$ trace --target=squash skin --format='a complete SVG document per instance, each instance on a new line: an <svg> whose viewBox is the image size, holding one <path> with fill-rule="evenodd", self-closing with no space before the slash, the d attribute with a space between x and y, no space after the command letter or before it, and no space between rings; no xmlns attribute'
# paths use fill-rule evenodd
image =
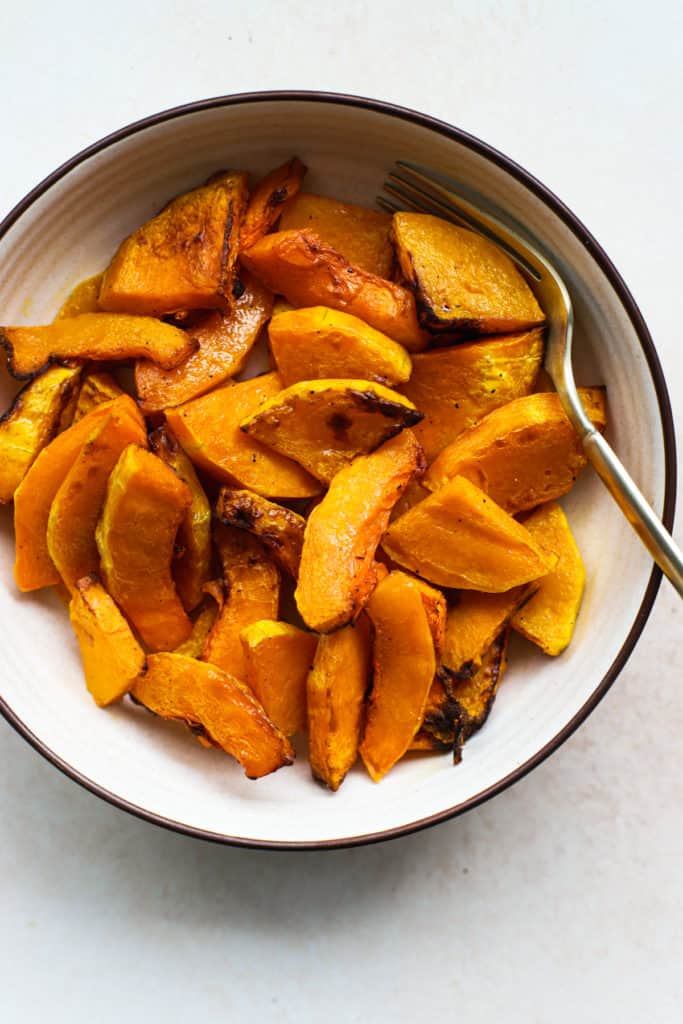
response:
<svg viewBox="0 0 683 1024"><path fill-rule="evenodd" d="M546 655L557 656L567 648L572 638L584 591L586 575L582 559L565 514L561 507L555 503L550 503L537 509L524 519L524 526L544 549L555 554L559 559L558 564L540 583L538 590L524 606L517 612L512 620L512 627L540 648Z"/></svg>
<svg viewBox="0 0 683 1024"><path fill-rule="evenodd" d="M552 393L536 393L513 401L490 413L441 452L424 476L424 485L434 492L454 476L463 476L487 492L494 501L512 515L568 493L586 463L581 443L562 408L559 397ZM603 430L606 424L604 388L580 388L579 393L588 416L599 430Z"/></svg>
<svg viewBox="0 0 683 1024"><path fill-rule="evenodd" d="M425 415L414 430L424 450L429 463L448 445L492 410L533 391L543 356L543 337L539 328L527 332L484 339L414 355L411 380L397 388Z"/></svg>
<svg viewBox="0 0 683 1024"><path fill-rule="evenodd" d="M505 512L480 490L463 477L457 477L391 524L384 537L382 547L394 562L440 586L498 593L539 578L550 571L551 565L547 557L525 528Z"/></svg>
<svg viewBox="0 0 683 1024"><path fill-rule="evenodd" d="M104 707L118 700L131 689L135 681L146 671L146 660L144 652L120 611L97 577L93 575L79 580L74 588L69 607L70 619L79 643L87 687L98 706Z"/></svg>
<svg viewBox="0 0 683 1024"><path fill-rule="evenodd" d="M292 762L294 755L290 744L269 719L249 688L219 668L176 653L159 653L148 656L146 673L138 678L132 691L134 698L154 713L164 718L183 721L191 727L202 726L211 741L240 762L248 778L260 778Z"/></svg>
<svg viewBox="0 0 683 1024"><path fill-rule="evenodd" d="M247 531L259 539L268 549L279 566L295 579L298 575L306 521L303 517L287 508L246 490L223 488L219 494L215 511L216 517L223 525Z"/></svg>
<svg viewBox="0 0 683 1024"><path fill-rule="evenodd" d="M239 429L240 423L263 403L282 389L278 374L270 373L235 384L231 384L178 407L166 410L166 419L174 434L194 464L223 483L252 490L265 497L288 499L311 497L322 490L321 484L296 463L269 449L249 437Z"/></svg>
<svg viewBox="0 0 683 1024"><path fill-rule="evenodd" d="M447 616L445 642L440 672L464 680L474 675L481 666L483 657L495 640L542 585L542 581L536 581L499 593L488 593L473 591L463 591L449 608Z"/></svg>
<svg viewBox="0 0 683 1024"><path fill-rule="evenodd" d="M16 396L11 406L0 418L0 505L11 501L21 482L40 453L61 429L63 416L76 394L81 374L81 367L51 367L24 387Z"/></svg>
<svg viewBox="0 0 683 1024"><path fill-rule="evenodd" d="M406 350L391 338L350 314L320 306L281 312L272 318L268 329L271 352L285 387L305 380L332 378L359 378L391 386L407 381L411 374L411 360Z"/></svg>
<svg viewBox="0 0 683 1024"><path fill-rule="evenodd" d="M192 627L176 591L171 574L171 564L178 527L192 504L191 491L161 459L136 445L129 445L121 455L110 477L104 506L96 534L97 546L101 557L102 574L106 587L149 649L153 651L175 649L189 637Z"/></svg>
<svg viewBox="0 0 683 1024"><path fill-rule="evenodd" d="M112 401L124 393L110 374L99 371L90 371L85 374L78 395L73 418L73 422L77 422L99 405Z"/></svg>
<svg viewBox="0 0 683 1024"><path fill-rule="evenodd" d="M373 781L378 782L407 751L424 718L424 711L437 666L432 632L418 582L402 572L393 571L379 584L367 604L367 612L374 627L373 679L360 754Z"/></svg>
<svg viewBox="0 0 683 1024"><path fill-rule="evenodd" d="M215 389L240 372L272 310L273 300L272 294L250 275L244 272L242 282L244 290L229 312L209 311L200 314L185 331L198 347L181 364L170 370L165 370L151 360L138 360L135 369L135 385L141 407L145 413L153 413L184 403Z"/></svg>
<svg viewBox="0 0 683 1024"><path fill-rule="evenodd" d="M37 375L52 363L86 359L113 361L147 357L168 369L183 361L194 348L194 343L184 332L173 326L150 317L108 313L84 313L42 326L0 328L0 344L7 350L9 372L18 379L28 379Z"/></svg>
<svg viewBox="0 0 683 1024"><path fill-rule="evenodd" d="M510 258L496 245L477 233L428 214L401 212L393 215L392 235L402 273L415 290L420 324L433 332L448 332L453 338L520 331L542 324L545 317L529 286Z"/></svg>
<svg viewBox="0 0 683 1024"><path fill-rule="evenodd" d="M305 731L307 722L306 689L307 675L313 661L318 641L317 636L288 623L271 620L263 620L245 627L240 634L247 668L246 681L271 720L285 736L291 736Z"/></svg>
<svg viewBox="0 0 683 1024"><path fill-rule="evenodd" d="M98 298L103 276L101 272L79 282L72 290L54 318L58 320L71 317L86 313L100 312Z"/></svg>
<svg viewBox="0 0 683 1024"><path fill-rule="evenodd" d="M382 278L391 279L395 261L394 254L390 239L391 215L313 193L300 193L285 208L280 221L280 230L304 229L315 233L325 243L335 249L351 264Z"/></svg>
<svg viewBox="0 0 683 1024"><path fill-rule="evenodd" d="M264 237L241 255L241 262L272 291L282 294L295 306L325 306L352 314L401 344L409 351L419 351L427 346L429 335L419 327L413 294L403 287L352 265L338 251L323 243L314 232L295 230L277 232Z"/></svg>
<svg viewBox="0 0 683 1024"><path fill-rule="evenodd" d="M422 416L409 401L390 389L366 380L327 379L299 382L274 395L243 420L240 427L245 433L283 455L296 461L321 482L329 483L337 473L359 455L368 454L404 428L419 422Z"/></svg>
<svg viewBox="0 0 683 1024"><path fill-rule="evenodd" d="M290 203L298 193L307 170L306 166L296 156L268 173L256 186L249 199L240 232L240 250L247 249L270 230L279 218L286 204Z"/></svg>
<svg viewBox="0 0 683 1024"><path fill-rule="evenodd" d="M123 241L104 275L98 301L102 310L157 316L192 309L230 308L241 224L247 202L247 179L241 172L223 171L215 175L204 185L183 194L170 201L158 215L140 227Z"/></svg>
<svg viewBox="0 0 683 1024"><path fill-rule="evenodd" d="M319 639L312 666L308 674L306 686L308 725L309 759L313 776L333 791L337 790L357 759L365 715L365 697L370 678L372 646L369 618L362 613L357 621Z"/></svg>
<svg viewBox="0 0 683 1024"><path fill-rule="evenodd" d="M264 545L256 538L243 531L216 523L214 529L214 537L222 564L225 598L216 620L208 635L201 655L202 659L216 665L243 682L247 680L247 665L240 637L242 630L258 621L278 618L280 594L280 575Z"/></svg>
<svg viewBox="0 0 683 1024"><path fill-rule="evenodd" d="M324 633L340 628L356 618L364 606L377 582L374 558L376 550L386 528L392 508L413 476L423 470L424 464L421 448L410 431L406 430L385 443L371 455L361 456L335 476L327 493L310 514L306 526L298 582L295 598L300 613L308 628Z"/></svg>

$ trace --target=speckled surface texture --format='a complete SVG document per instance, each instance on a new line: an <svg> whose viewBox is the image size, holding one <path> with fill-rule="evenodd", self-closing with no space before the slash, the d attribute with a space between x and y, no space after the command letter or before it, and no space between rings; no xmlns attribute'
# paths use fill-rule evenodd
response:
<svg viewBox="0 0 683 1024"><path fill-rule="evenodd" d="M681 1010L683 793L679 763L683 725L683 607L664 584L646 629L622 677L586 723L558 752L513 789L458 820L393 843L333 853L276 854L215 847L164 832L120 813L61 777L0 719L0 1018L5 1022L129 1022L246 1019L376 1024L438 1018L519 1024L678 1022ZM168 4L120 2L115 9L77 2L54 6L43 1L3 11L1 216L52 168L91 141L149 112L213 94L272 88L320 88L371 95L421 109L470 131L509 154L553 189L589 226L624 276L647 319L664 367L679 428L683 414L680 259L683 212L680 195L683 16L675 3L577 5L435 2L416 8L384 2L302 5L286 2Z"/></svg>

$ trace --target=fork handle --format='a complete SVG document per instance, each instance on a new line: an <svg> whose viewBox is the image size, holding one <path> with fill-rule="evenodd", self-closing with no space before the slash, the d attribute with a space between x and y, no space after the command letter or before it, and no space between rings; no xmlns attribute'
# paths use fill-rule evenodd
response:
<svg viewBox="0 0 683 1024"><path fill-rule="evenodd" d="M683 597L683 553L654 512L621 462L605 439L596 431L592 430L583 437L583 444L586 457L593 467L657 564L670 581L680 596Z"/></svg>

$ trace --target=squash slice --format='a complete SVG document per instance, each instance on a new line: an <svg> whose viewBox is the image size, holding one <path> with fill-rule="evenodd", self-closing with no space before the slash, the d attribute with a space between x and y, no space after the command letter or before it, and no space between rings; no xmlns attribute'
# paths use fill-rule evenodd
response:
<svg viewBox="0 0 683 1024"><path fill-rule="evenodd" d="M457 477L392 523L384 537L383 548L393 561L432 582L445 587L500 592L537 579L551 571L551 562L527 530L499 507L483 492L463 477Z"/></svg>
<svg viewBox="0 0 683 1024"><path fill-rule="evenodd" d="M12 500L14 493L39 454L60 430L63 416L76 394L81 372L81 368L51 367L33 380L18 393L9 409L0 418L0 505Z"/></svg>
<svg viewBox="0 0 683 1024"><path fill-rule="evenodd" d="M499 593L483 593L475 591L464 591L458 595L447 614L445 643L442 657L441 674L463 680L471 678L481 666L482 660L494 641L541 585L543 581L536 581Z"/></svg>
<svg viewBox="0 0 683 1024"><path fill-rule="evenodd" d="M83 313L93 313L99 311L98 297L104 273L99 273L79 282L70 293L55 317L56 320L77 316Z"/></svg>
<svg viewBox="0 0 683 1024"><path fill-rule="evenodd" d="M350 314L320 306L280 313L270 321L268 331L272 355L285 385L290 385L300 381L330 378L359 378L389 385L407 381L411 373L411 360L406 350L392 339Z"/></svg>
<svg viewBox="0 0 683 1024"><path fill-rule="evenodd" d="M309 628L324 633L339 628L357 617L367 601L377 582L374 558L377 547L385 531L392 508L413 476L423 468L422 449L408 429L387 442L370 455L359 457L335 476L327 493L310 514L306 526L298 582L295 597L300 614Z"/></svg>
<svg viewBox="0 0 683 1024"><path fill-rule="evenodd" d="M354 315L401 344L410 351L419 351L428 345L428 335L418 324L414 298L409 290L349 263L338 251L326 244L312 231L293 230L277 232L266 236L241 254L241 262L272 291L282 294L295 306L309 306L322 305Z"/></svg>
<svg viewBox="0 0 683 1024"><path fill-rule="evenodd" d="M205 602L195 614L192 624L192 631L186 640L174 649L174 653L180 654L190 657L200 659L208 635L216 620L221 605L216 601L211 583L207 585Z"/></svg>
<svg viewBox="0 0 683 1024"><path fill-rule="evenodd" d="M87 359L113 361L146 357L168 369L183 361L193 349L194 344L191 338L178 328L150 317L105 313L84 313L43 326L0 328L0 344L7 349L9 370L17 379L27 379L38 374L52 362Z"/></svg>
<svg viewBox="0 0 683 1024"><path fill-rule="evenodd" d="M539 393L519 398L492 412L441 452L424 477L425 486L434 491L456 476L465 477L488 493L495 502L512 515L568 493L586 463L581 441L563 410L558 395L550 393ZM599 430L603 430L606 424L604 389L598 388L580 388L579 393L588 416Z"/></svg>
<svg viewBox="0 0 683 1024"><path fill-rule="evenodd" d="M143 674L146 668L145 654L121 612L95 575L77 581L69 607L70 619L79 643L87 687L98 706L107 706L120 698L131 689L137 678Z"/></svg>
<svg viewBox="0 0 683 1024"><path fill-rule="evenodd" d="M335 199L310 193L299 193L284 209L280 222L280 230L304 229L314 232L326 244L337 250L350 263L370 273L386 279L391 278L395 260L390 238L391 215Z"/></svg>
<svg viewBox="0 0 683 1024"><path fill-rule="evenodd" d="M247 249L272 228L282 213L283 205L294 198L298 192L307 169L297 157L292 157L289 161L268 173L257 185L250 196L240 232L240 249Z"/></svg>
<svg viewBox="0 0 683 1024"><path fill-rule="evenodd" d="M90 371L85 374L83 381L79 390L73 418L73 422L76 422L92 411L95 407L114 400L124 393L110 374L99 371Z"/></svg>
<svg viewBox="0 0 683 1024"><path fill-rule="evenodd" d="M246 681L264 708L269 717L285 736L291 736L304 731L306 727L306 678L313 661L318 640L316 635L306 632L289 623L271 620L262 620L244 628L240 635L247 667Z"/></svg>
<svg viewBox="0 0 683 1024"><path fill-rule="evenodd" d="M519 331L542 324L545 317L529 286L512 261L498 246L476 233L431 215L400 211L393 216L392 233L402 274L415 290L421 326L437 332L447 331L451 336L462 337Z"/></svg>
<svg viewBox="0 0 683 1024"><path fill-rule="evenodd" d="M241 423L241 429L251 437L297 462L323 483L329 483L337 472L359 455L368 454L404 428L418 423L422 416L408 400L384 386L363 380L328 379L302 382L292 385L266 401Z"/></svg>
<svg viewBox="0 0 683 1024"><path fill-rule="evenodd" d="M242 766L248 778L259 778L293 762L294 754L288 741L269 719L249 688L219 668L176 653L149 655L146 673L138 678L132 691L134 698L155 714L163 718L183 721L194 729L200 726L214 744L236 758Z"/></svg>
<svg viewBox="0 0 683 1024"><path fill-rule="evenodd" d="M174 649L189 637L192 627L176 591L171 574L171 564L177 530L192 502L191 490L160 458L135 445L129 445L121 455L110 477L105 504L96 534L105 585L147 646L153 651Z"/></svg>
<svg viewBox="0 0 683 1024"><path fill-rule="evenodd" d="M304 518L287 508L246 490L222 488L215 509L216 518L226 526L248 531L259 539L268 549L277 563L291 576L296 579L298 574L306 522Z"/></svg>
<svg viewBox="0 0 683 1024"><path fill-rule="evenodd" d="M246 174L225 170L215 175L204 185L181 195L170 201L158 215L143 225L123 241L104 275L98 304L103 310L159 316L181 310L231 307L233 285L241 225L247 201Z"/></svg>
<svg viewBox="0 0 683 1024"><path fill-rule="evenodd" d="M307 699L309 758L313 776L336 792L357 758L363 728L365 708L365 695L369 685L372 649L369 620L363 613L353 625L348 625L334 633L320 637L313 662L307 678Z"/></svg>
<svg viewBox="0 0 683 1024"><path fill-rule="evenodd" d="M287 499L310 497L320 492L322 486L298 464L261 444L240 430L240 423L263 403L281 390L281 381L277 374L272 373L227 386L166 412L166 418L175 436L195 465L224 483L250 489L263 496Z"/></svg>

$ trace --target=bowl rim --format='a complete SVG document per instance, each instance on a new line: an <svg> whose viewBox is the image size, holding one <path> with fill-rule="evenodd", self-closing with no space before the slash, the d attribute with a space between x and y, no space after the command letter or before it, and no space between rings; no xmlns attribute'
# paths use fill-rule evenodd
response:
<svg viewBox="0 0 683 1024"><path fill-rule="evenodd" d="M671 531L674 519L677 479L676 444L672 410L664 375L650 332L634 299L612 261L583 223L554 193L514 160L471 134L440 119L394 103L350 94L312 90L271 90L222 95L183 104L143 117L105 136L61 164L23 197L0 222L0 239L39 198L76 166L121 140L153 126L210 109L264 102L304 102L348 106L371 111L418 125L453 140L502 168L544 202L585 246L610 282L633 326L643 350L657 398L664 443L664 525ZM405 836L454 818L496 796L523 778L562 745L586 719L609 690L629 658L652 610L662 577L661 569L654 566L632 626L607 672L588 699L563 728L529 759L493 784L457 804L428 816L389 829L336 839L297 841L263 840L217 833L180 822L129 802L80 772L43 743L0 696L0 711L7 721L32 747L69 778L117 808L153 824L184 835L230 846L284 851L338 849L372 844Z"/></svg>

